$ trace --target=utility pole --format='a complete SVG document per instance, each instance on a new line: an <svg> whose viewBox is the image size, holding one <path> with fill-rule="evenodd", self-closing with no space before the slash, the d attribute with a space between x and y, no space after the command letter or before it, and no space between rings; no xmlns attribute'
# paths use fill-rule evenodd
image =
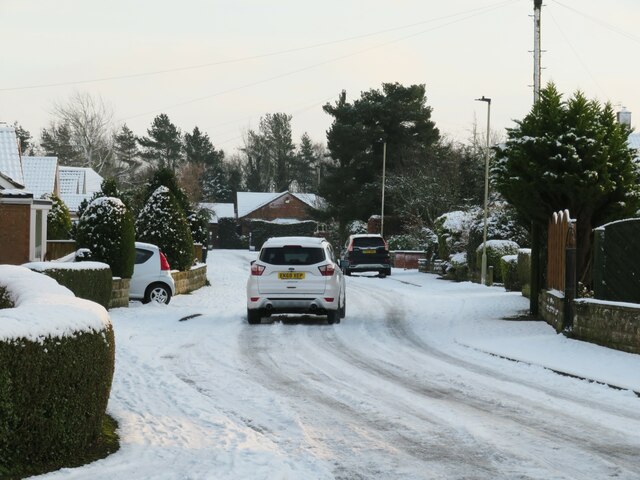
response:
<svg viewBox="0 0 640 480"><path fill-rule="evenodd" d="M533 85L534 91L534 103L538 102L541 86L541 16L542 0L534 0L534 49L533 53L534 57L534 81Z"/></svg>

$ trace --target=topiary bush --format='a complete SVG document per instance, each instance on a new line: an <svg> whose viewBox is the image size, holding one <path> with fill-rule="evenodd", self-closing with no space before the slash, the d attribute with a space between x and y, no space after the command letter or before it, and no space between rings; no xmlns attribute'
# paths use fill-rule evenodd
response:
<svg viewBox="0 0 640 480"><path fill-rule="evenodd" d="M519 245L515 242L508 240L488 240L486 249L487 259L487 269L492 265L494 272L494 282L501 283L503 282L501 267L500 262L502 257L506 255L516 255L519 249ZM476 259L477 265L481 265L482 260L482 244L476 249Z"/></svg>
<svg viewBox="0 0 640 480"><path fill-rule="evenodd" d="M172 268L182 271L189 270L193 264L195 256L193 243L190 227L184 214L170 190L166 187L160 186L154 191L141 211L136 221L135 228L139 240L157 245L166 256Z"/></svg>
<svg viewBox="0 0 640 480"><path fill-rule="evenodd" d="M108 264L97 262L82 262L78 263L56 262L34 262L23 265L33 271L42 273L54 279L61 285L72 291L76 297L86 299L102 305L105 309L109 308L113 286L112 273Z"/></svg>
<svg viewBox="0 0 640 480"><path fill-rule="evenodd" d="M88 248L91 252L93 260L106 263L111 267L113 276L130 279L133 272L135 257L135 232L131 215L122 201L114 197L99 197L88 205L79 221L76 236L76 240L78 248Z"/></svg>
<svg viewBox="0 0 640 480"><path fill-rule="evenodd" d="M113 330L106 310L95 303L75 298L69 290L59 285L52 279L22 267L2 265L0 269L0 288L11 305L0 311L0 478L14 478L72 465L80 452L91 450L102 441L102 433L114 370L115 346Z"/></svg>
<svg viewBox="0 0 640 480"><path fill-rule="evenodd" d="M441 259L448 259L450 255L466 251L468 241L470 225L473 219L474 213L463 211L453 211L444 214L437 218L434 223L434 229L438 239L438 254Z"/></svg>
<svg viewBox="0 0 640 480"><path fill-rule="evenodd" d="M47 196L52 202L52 207L47 216L47 240L69 240L72 229L72 224L69 210L65 203L56 195Z"/></svg>

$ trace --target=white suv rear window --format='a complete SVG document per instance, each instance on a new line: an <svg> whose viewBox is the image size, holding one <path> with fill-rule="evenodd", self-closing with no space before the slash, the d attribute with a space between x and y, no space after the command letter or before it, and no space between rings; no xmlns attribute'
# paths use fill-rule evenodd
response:
<svg viewBox="0 0 640 480"><path fill-rule="evenodd" d="M262 262L274 265L311 265L325 261L325 254L323 248L313 247L287 246L282 247L263 248L260 255L260 259Z"/></svg>

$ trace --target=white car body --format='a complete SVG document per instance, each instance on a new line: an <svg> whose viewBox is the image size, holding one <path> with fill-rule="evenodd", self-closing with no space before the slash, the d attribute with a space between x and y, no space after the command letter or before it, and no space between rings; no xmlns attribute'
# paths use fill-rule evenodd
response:
<svg viewBox="0 0 640 480"><path fill-rule="evenodd" d="M312 237L275 237L267 240L263 245L256 260L251 265L251 273L247 282L247 314L249 323L259 323L261 318L276 313L302 313L320 315L327 315L328 323L339 323L345 314L346 302L345 280L337 261L332 247L325 239Z"/></svg>
<svg viewBox="0 0 640 480"><path fill-rule="evenodd" d="M156 245L140 242L135 242L136 256L134 267L134 271L130 281L129 296L132 299L142 300L144 303L154 301L158 303L169 303L171 298L175 293L175 284L167 262L162 269L162 255L160 249Z"/></svg>

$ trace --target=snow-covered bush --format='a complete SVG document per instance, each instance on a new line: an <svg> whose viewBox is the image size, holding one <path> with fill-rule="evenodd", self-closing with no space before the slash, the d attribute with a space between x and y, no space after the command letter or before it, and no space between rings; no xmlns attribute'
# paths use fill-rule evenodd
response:
<svg viewBox="0 0 640 480"><path fill-rule="evenodd" d="M367 223L363 221L359 220L353 220L347 224L347 235L358 234L364 234L368 233Z"/></svg>
<svg viewBox="0 0 640 480"><path fill-rule="evenodd" d="M500 263L501 274L504 286L507 291L521 291L521 284L518 275L518 255L506 255L501 258Z"/></svg>
<svg viewBox="0 0 640 480"><path fill-rule="evenodd" d="M70 238L70 233L72 229L72 224L69 210L65 203L56 195L51 195L46 197L52 201L52 207L47 216L47 240L65 240Z"/></svg>
<svg viewBox="0 0 640 480"><path fill-rule="evenodd" d="M160 186L152 194L138 216L135 225L138 240L157 245L165 254L172 268L182 271L186 271L192 266L195 256L192 235L186 218L173 195L167 187Z"/></svg>
<svg viewBox="0 0 640 480"><path fill-rule="evenodd" d="M474 217L474 211L452 211L442 215L435 220L435 230L438 240L438 250L440 259L448 259L450 255L466 251L469 235L469 229Z"/></svg>
<svg viewBox="0 0 640 480"><path fill-rule="evenodd" d="M406 233L398 235L394 235L387 238L388 245L390 250L408 250L423 251L427 253L427 257L430 258L432 253L437 249L438 243L438 238L431 229L425 227L423 228L416 228Z"/></svg>
<svg viewBox="0 0 640 480"><path fill-rule="evenodd" d="M93 260L110 265L113 276L130 279L133 272L135 257L135 234L132 217L128 210L120 199L113 197L98 197L88 205L79 221L76 236L77 245L81 248L88 248L91 252Z"/></svg>
<svg viewBox="0 0 640 480"><path fill-rule="evenodd" d="M522 246L527 246L529 239L528 232L521 226L517 220L515 210L505 202L501 201L494 201L489 204L487 222L487 240L511 240ZM476 262L476 257L475 252L483 240L484 220L484 210L476 207L474 218L470 225L467 249L469 267L471 272L479 272L481 264Z"/></svg>
<svg viewBox="0 0 640 480"><path fill-rule="evenodd" d="M503 256L510 255L517 255L520 246L515 242L508 240L488 240L486 244L487 268L493 267L494 277L494 281L501 283L503 280L500 261ZM476 259L477 265L481 265L483 246L482 244L476 249Z"/></svg>
<svg viewBox="0 0 640 480"><path fill-rule="evenodd" d="M210 211L203 208L191 213L188 218L188 219L193 241L201 244L206 247L208 240L209 233L208 228L211 215Z"/></svg>
<svg viewBox="0 0 640 480"><path fill-rule="evenodd" d="M446 277L453 280L460 282L469 280L469 271L466 252L462 252L451 255L449 259L449 265L447 266L447 270Z"/></svg>
<svg viewBox="0 0 640 480"><path fill-rule="evenodd" d="M4 290L4 309L0 309L0 478L22 478L56 467L65 466L101 441L114 369L115 347L112 325L106 310L96 303L74 297L70 291L51 278L18 266L0 265L0 292Z"/></svg>

